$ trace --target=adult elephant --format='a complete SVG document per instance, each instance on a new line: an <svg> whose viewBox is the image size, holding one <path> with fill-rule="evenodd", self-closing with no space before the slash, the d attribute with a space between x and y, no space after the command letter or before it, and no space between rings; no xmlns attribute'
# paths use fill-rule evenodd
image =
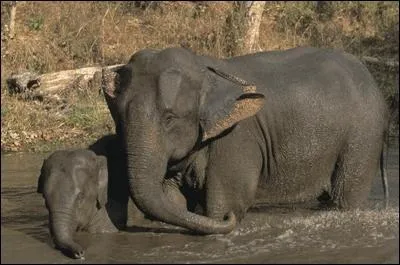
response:
<svg viewBox="0 0 400 265"><path fill-rule="evenodd" d="M162 221L207 234L230 232L257 198L268 202L287 203L300 201L316 197L324 190L328 190L332 202L342 209L357 208L368 196L373 176L377 174L387 121L387 113L384 100L371 75L363 64L352 55L332 50L309 48L297 48L284 51L264 52L221 60L199 55L183 48L170 48L160 51L147 49L137 52L130 58L129 62L116 72L103 71L103 88L112 114L125 145L131 197L143 212ZM186 184L201 194L199 201L204 205L204 215L195 214L170 202L164 193L170 182L167 172L180 172Z"/></svg>

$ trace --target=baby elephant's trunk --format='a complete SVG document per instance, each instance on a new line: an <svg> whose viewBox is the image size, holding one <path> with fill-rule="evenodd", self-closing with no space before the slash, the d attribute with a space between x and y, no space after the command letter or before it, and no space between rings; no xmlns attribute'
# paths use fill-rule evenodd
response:
<svg viewBox="0 0 400 265"><path fill-rule="evenodd" d="M84 252L81 246L73 241L73 234L76 229L76 224L70 214L63 212L51 212L49 218L50 228L50 232L57 248L58 248L62 251L67 255L77 259L81 259L84 258Z"/></svg>

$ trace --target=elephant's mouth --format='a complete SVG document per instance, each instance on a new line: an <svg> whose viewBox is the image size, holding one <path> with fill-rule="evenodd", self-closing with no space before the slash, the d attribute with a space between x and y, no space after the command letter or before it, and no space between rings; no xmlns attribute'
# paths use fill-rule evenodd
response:
<svg viewBox="0 0 400 265"><path fill-rule="evenodd" d="M192 152L180 160L173 161L169 161L167 165L167 171L170 172L179 173L177 172L183 173L181 172L186 172L188 167L190 167L190 166L197 156L195 152ZM171 173L167 173L167 178L168 176Z"/></svg>
<svg viewBox="0 0 400 265"><path fill-rule="evenodd" d="M196 159L198 155L200 150L206 146L201 140L202 130L200 126L199 128L199 136L197 140L196 141L195 145L187 155L180 159L174 160L169 160L167 164L167 168L168 172L173 172L178 173L178 172L182 173L187 172L187 170L190 166Z"/></svg>

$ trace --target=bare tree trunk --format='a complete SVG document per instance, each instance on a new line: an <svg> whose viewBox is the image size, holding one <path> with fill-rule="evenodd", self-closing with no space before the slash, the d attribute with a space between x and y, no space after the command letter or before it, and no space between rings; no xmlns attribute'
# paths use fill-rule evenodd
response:
<svg viewBox="0 0 400 265"><path fill-rule="evenodd" d="M16 17L17 3L16 1L12 1L11 6L10 16L9 37L11 39L13 39L15 34L15 21Z"/></svg>
<svg viewBox="0 0 400 265"><path fill-rule="evenodd" d="M246 53L250 53L259 50L258 42L259 38L259 29L264 8L265 4L265 1L254 1L247 7L247 11L245 15L245 29L242 47L242 52Z"/></svg>
<svg viewBox="0 0 400 265"><path fill-rule="evenodd" d="M237 30L234 39L233 55L241 55L251 53L259 50L258 40L259 38L259 29L265 4L265 1L236 1L234 9L234 14L231 19L231 24L230 26L232 31Z"/></svg>

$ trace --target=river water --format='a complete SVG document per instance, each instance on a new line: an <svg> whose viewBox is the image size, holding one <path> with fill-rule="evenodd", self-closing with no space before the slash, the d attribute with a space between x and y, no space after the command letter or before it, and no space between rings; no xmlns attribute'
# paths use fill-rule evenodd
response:
<svg viewBox="0 0 400 265"><path fill-rule="evenodd" d="M292 206L275 206L257 205L249 211L245 218L233 232L227 235L198 236L185 233L184 229L154 221L144 220L137 222L130 220L127 231L110 234L90 234L82 231L76 235L76 239L86 250L85 260L72 260L54 249L49 236L47 213L42 196L36 193L36 187L42 161L50 154L24 153L1 154L1 263L224 263L399 263L399 147L397 138L389 149L388 170L390 197L390 208L383 210L383 193L379 175L376 177L365 209L347 212L316 210L312 204Z"/></svg>

